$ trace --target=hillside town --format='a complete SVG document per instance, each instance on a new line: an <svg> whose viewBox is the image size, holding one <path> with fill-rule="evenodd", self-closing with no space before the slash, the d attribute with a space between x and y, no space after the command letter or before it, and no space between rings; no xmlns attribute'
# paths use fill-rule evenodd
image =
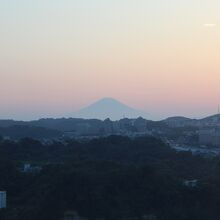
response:
<svg viewBox="0 0 220 220"><path fill-rule="evenodd" d="M118 135L127 136L131 138L142 136L152 136L163 139L166 142L175 147L189 147L218 148L220 145L220 115L219 114L202 119L192 119L181 117L174 117L159 121L147 120L141 117L134 119L125 118L115 121L108 119L103 120L95 119L78 119L72 118L50 119L42 119L35 121L24 122L22 121L0 120L0 135L2 139L9 140L17 140L28 137L41 141L43 143L51 143L54 141L64 142L71 139L82 140L88 140L100 137L104 137L112 135Z"/></svg>

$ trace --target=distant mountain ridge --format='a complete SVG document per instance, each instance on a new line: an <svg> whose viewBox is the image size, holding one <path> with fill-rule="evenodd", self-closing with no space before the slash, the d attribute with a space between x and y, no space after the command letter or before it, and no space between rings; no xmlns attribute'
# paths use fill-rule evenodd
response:
<svg viewBox="0 0 220 220"><path fill-rule="evenodd" d="M16 138L20 137L21 138L27 136L29 137L40 138L61 137L67 133L72 133L69 135L100 135L138 133L136 132L145 133L150 131L155 131L155 128L163 132L173 128L184 127L194 127L197 129L204 127L220 126L220 114L214 115L200 119L193 119L180 116L172 117L159 121L146 120L146 113L132 108L112 98L104 98L74 114L74 118L48 118L30 121L0 120L0 136Z"/></svg>
<svg viewBox="0 0 220 220"><path fill-rule="evenodd" d="M209 116L201 119L193 119L180 116L174 117L170 117L164 120L163 121L170 126L175 127L192 126L220 126L220 114L216 114L216 115Z"/></svg>

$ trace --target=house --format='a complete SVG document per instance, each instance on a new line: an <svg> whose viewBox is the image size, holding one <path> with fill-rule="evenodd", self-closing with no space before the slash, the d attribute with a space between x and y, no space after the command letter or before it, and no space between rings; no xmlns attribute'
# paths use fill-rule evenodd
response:
<svg viewBox="0 0 220 220"><path fill-rule="evenodd" d="M2 209L6 208L7 204L6 205L7 200L7 196L6 191L0 191L0 209Z"/></svg>
<svg viewBox="0 0 220 220"><path fill-rule="evenodd" d="M27 173L37 173L41 171L42 169L42 167L38 166L31 166L31 164L27 163L28 164L24 164L24 168L23 168L22 172Z"/></svg>
<svg viewBox="0 0 220 220"><path fill-rule="evenodd" d="M198 183L198 180L186 180L183 182L184 186L191 188L193 188L197 187Z"/></svg>

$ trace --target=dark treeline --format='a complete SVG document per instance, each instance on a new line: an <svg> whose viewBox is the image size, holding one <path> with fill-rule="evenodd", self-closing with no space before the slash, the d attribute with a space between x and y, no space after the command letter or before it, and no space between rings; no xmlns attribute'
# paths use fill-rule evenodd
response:
<svg viewBox="0 0 220 220"><path fill-rule="evenodd" d="M138 138L133 140L119 136L109 136L111 137L97 139L84 143L73 141L62 143L57 142L50 145L43 145L39 142L31 139L24 139L18 142L0 141L0 190L6 190L8 198L8 208L0 212L0 219L15 220L62 220L66 211L77 211L79 215L89 219L119 220L124 219L141 219L145 215L151 215L160 220L199 220L220 219L220 158L203 158L187 152L178 153L159 140L151 137ZM42 167L41 172L21 172L22 166L26 163ZM184 186L184 180L199 180L196 187Z"/></svg>

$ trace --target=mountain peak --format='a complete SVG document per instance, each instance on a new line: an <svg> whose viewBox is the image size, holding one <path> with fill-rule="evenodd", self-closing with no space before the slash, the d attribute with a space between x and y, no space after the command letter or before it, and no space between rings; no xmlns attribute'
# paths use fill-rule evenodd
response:
<svg viewBox="0 0 220 220"><path fill-rule="evenodd" d="M126 105L115 99L110 97L106 97L99 100L85 108L76 113L76 117L86 118L92 119L90 118L100 119L105 120L103 119L109 118L113 120L118 120L124 117L133 118L135 118L146 115L142 112Z"/></svg>
<svg viewBox="0 0 220 220"><path fill-rule="evenodd" d="M104 98L103 98L99 100L92 104L93 105L99 105L97 104L101 105L99 104L110 105L122 105L127 107L130 108L130 107L124 104L116 99L110 97L106 97Z"/></svg>
<svg viewBox="0 0 220 220"><path fill-rule="evenodd" d="M100 101L110 101L117 102L119 101L111 97L105 97L99 100Z"/></svg>

